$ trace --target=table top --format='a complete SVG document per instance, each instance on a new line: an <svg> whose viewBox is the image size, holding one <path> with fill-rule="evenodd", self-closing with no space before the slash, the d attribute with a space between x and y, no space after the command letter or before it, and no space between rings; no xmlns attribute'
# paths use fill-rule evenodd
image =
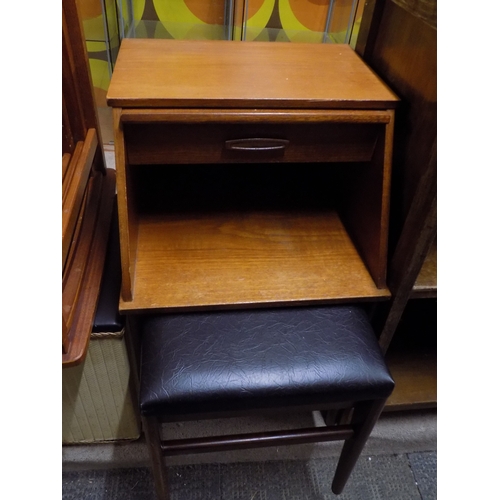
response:
<svg viewBox="0 0 500 500"><path fill-rule="evenodd" d="M136 108L186 107L211 108L251 108L380 109L394 108L399 100L393 93L348 45L271 42L243 42L206 40L198 41L151 39L125 39L122 43L107 96L108 104L113 107Z"/></svg>

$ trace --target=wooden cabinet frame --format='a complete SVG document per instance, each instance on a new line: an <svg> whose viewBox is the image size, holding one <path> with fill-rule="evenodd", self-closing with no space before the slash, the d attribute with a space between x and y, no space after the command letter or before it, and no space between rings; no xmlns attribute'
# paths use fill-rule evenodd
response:
<svg viewBox="0 0 500 500"><path fill-rule="evenodd" d="M387 300L386 267L394 109L398 100L347 46L319 46L278 44L142 40L126 40L119 55L108 96L114 115L116 163L123 271L121 310L128 312L328 303L350 300ZM141 179L156 165L167 171L194 164L234 166L237 172L251 171L255 166L269 165L270 178L277 165L306 169L313 164L324 164L335 176L329 200L335 200L330 209L312 214L309 205L298 212L285 208L271 216L239 205L233 212L195 218L170 213L146 214L141 201ZM325 70L325 79L311 85L307 74ZM208 84L194 73L206 67ZM167 186L168 179L157 180Z"/></svg>

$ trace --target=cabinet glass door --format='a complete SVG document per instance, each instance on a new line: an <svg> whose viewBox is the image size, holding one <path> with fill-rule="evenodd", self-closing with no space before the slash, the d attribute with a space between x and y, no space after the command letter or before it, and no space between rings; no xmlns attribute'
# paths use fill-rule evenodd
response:
<svg viewBox="0 0 500 500"><path fill-rule="evenodd" d="M186 39L232 39L233 10L233 0L117 0L119 10L122 23L121 28L123 38L141 38Z"/></svg>
<svg viewBox="0 0 500 500"><path fill-rule="evenodd" d="M241 40L302 42L313 43L350 43L355 20L360 19L361 11L359 4L364 5L358 0L242 0L242 19ZM238 26L235 25L234 34L238 35ZM236 13L236 22L238 18Z"/></svg>
<svg viewBox="0 0 500 500"><path fill-rule="evenodd" d="M349 43L354 46L364 4L358 0L117 0L122 38L128 37L139 38L202 39L216 39L254 41L275 41L321 43Z"/></svg>

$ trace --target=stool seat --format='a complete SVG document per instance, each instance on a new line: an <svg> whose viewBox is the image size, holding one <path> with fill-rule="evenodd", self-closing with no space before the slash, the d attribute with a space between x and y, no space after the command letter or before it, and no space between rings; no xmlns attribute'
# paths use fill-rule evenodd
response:
<svg viewBox="0 0 500 500"><path fill-rule="evenodd" d="M166 314L147 316L142 322L142 349L140 403L141 413L146 416L162 416L164 420L181 416L244 410L309 406L325 407L339 401L358 401L388 398L392 391L394 384L366 314L359 306L331 306Z"/></svg>

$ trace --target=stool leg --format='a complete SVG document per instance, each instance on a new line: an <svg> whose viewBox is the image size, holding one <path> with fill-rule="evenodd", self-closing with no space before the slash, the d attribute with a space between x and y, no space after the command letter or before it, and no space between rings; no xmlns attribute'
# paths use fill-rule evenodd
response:
<svg viewBox="0 0 500 500"><path fill-rule="evenodd" d="M167 468L164 463L163 456L161 449L161 425L156 417L142 417L143 427L150 456L154 482L158 500L169 500L168 477Z"/></svg>
<svg viewBox="0 0 500 500"><path fill-rule="evenodd" d="M386 400L378 400L359 403L355 406L351 423L355 431L354 435L345 442L341 453L333 481L332 486L333 493L338 494L342 492L351 473L373 428L379 417L385 405Z"/></svg>

